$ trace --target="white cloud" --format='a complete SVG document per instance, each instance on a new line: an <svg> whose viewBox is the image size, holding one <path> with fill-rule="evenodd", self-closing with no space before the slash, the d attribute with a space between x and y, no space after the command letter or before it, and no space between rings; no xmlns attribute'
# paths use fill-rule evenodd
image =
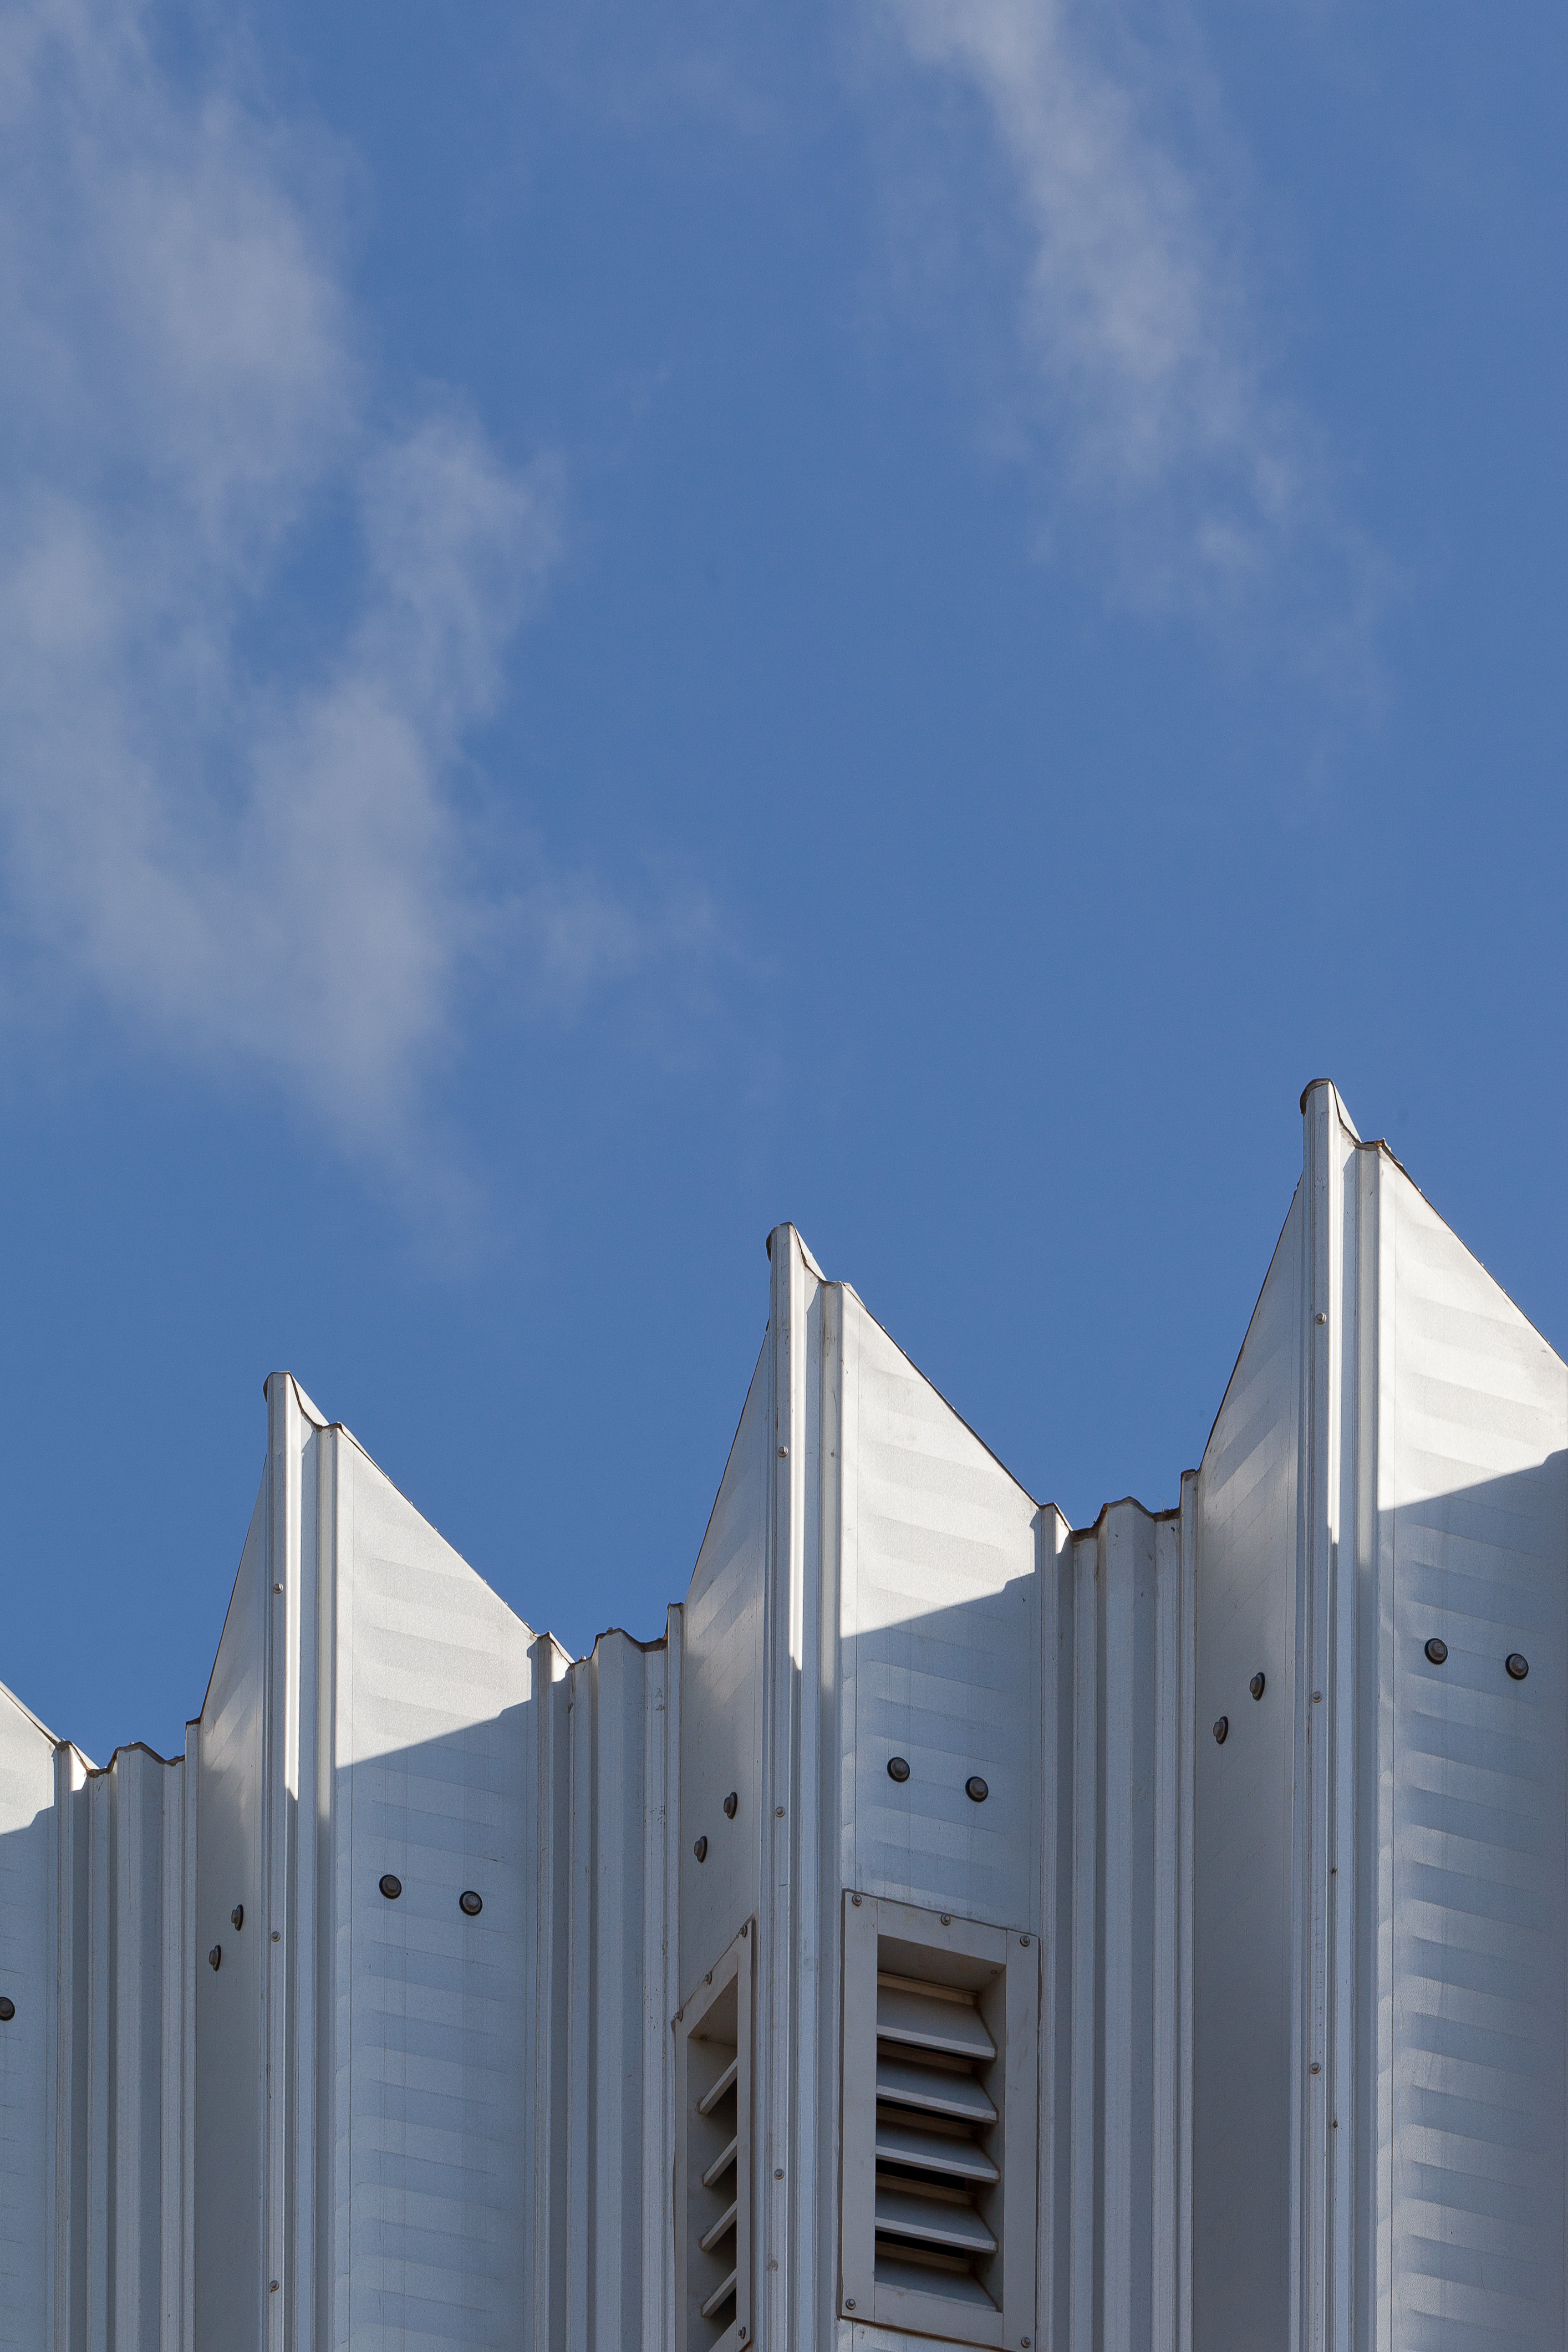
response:
<svg viewBox="0 0 1568 2352"><path fill-rule="evenodd" d="M352 1148L406 1160L430 1057L451 1034L464 974L509 952L511 975L548 992L566 972L574 996L636 964L647 942L637 919L587 883L560 880L536 857L521 885L484 874L453 785L466 736L499 704L508 642L549 572L560 540L560 483L549 465L510 470L459 414L437 415L394 436L374 430L352 315L297 146L229 96L181 89L155 60L140 0L0 0L0 434L10 455L0 472L0 826L12 936L28 942L53 991L93 997L161 1046L220 1068L266 1069ZM335 506L354 517L361 586L334 639L266 662L254 649L279 618L281 566Z"/></svg>
<svg viewBox="0 0 1568 2352"><path fill-rule="evenodd" d="M1078 0L881 0L882 15L910 58L977 97L1008 171L1025 250L1018 321L1040 419L1048 425L1058 472L1115 530L1123 589L1148 601L1199 605L1252 591L1279 563L1363 572L1367 556L1333 512L1309 429L1268 389L1245 289L1198 176L1156 128L1145 74L1133 73L1127 44L1113 65L1102 46L1110 21Z"/></svg>

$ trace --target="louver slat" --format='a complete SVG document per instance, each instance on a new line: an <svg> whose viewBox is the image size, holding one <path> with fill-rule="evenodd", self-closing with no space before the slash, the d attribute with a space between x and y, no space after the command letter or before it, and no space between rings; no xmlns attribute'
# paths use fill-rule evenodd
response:
<svg viewBox="0 0 1568 2352"><path fill-rule="evenodd" d="M878 1987L877 2021L878 2036L914 2047L942 2053L981 2063L989 2063L996 2056L994 2045L977 2011L971 2005L882 1984Z"/></svg>
<svg viewBox="0 0 1568 2352"><path fill-rule="evenodd" d="M738 2137L732 2137L728 2145L701 2175L702 2186L712 2187L737 2161Z"/></svg>
<svg viewBox="0 0 1568 2352"><path fill-rule="evenodd" d="M945 2072L879 2054L876 2066L876 2097L976 2125L989 2125L996 2121L996 2108L983 2086L968 2074Z"/></svg>
<svg viewBox="0 0 1568 2352"><path fill-rule="evenodd" d="M733 2200L727 2209L700 2239L699 2243L704 2252L711 2252L724 2235L735 2228L739 2204Z"/></svg>
<svg viewBox="0 0 1568 2352"><path fill-rule="evenodd" d="M996 2240L972 2205L904 2191L887 2185L879 2178L875 2196L875 2224L878 2233L887 2232L965 2255L984 2255L995 2252Z"/></svg>
<svg viewBox="0 0 1568 2352"><path fill-rule="evenodd" d="M726 2302L735 2295L737 2284L737 2272L732 2270L720 2286L700 2305L700 2315L705 2319L712 2319Z"/></svg>
<svg viewBox="0 0 1568 2352"><path fill-rule="evenodd" d="M1001 2178L998 2168L978 2145L968 2139L923 2131L906 2126L890 2123L879 2114L876 2126L875 2154L878 2163L900 2164L957 2180L991 2184Z"/></svg>
<svg viewBox="0 0 1568 2352"><path fill-rule="evenodd" d="M736 2085L740 2058L737 2054L699 2103L697 2112L704 2117L711 2113L721 2098Z"/></svg>

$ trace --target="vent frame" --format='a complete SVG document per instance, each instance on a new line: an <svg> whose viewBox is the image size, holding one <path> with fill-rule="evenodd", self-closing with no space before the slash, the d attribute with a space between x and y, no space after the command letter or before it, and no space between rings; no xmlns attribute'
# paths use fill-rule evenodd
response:
<svg viewBox="0 0 1568 2352"><path fill-rule="evenodd" d="M674 2172L675 2287L678 2343L681 2352L747 2352L753 2340L752 2289L753 2101L754 2064L752 1967L753 1923L749 1919L672 2021L675 2039L675 2106L677 2131ZM722 2326L722 2308L705 2317L701 2305L722 2277L722 2232L714 2228L733 2203L734 2308ZM735 2147L733 2165L714 2177L714 2163L731 2134ZM733 2105L720 2086L731 2072Z"/></svg>
<svg viewBox="0 0 1568 2352"><path fill-rule="evenodd" d="M846 2320L1009 2352L1037 2337L1036 2324L1039 2104L1038 2030L1041 1975L1040 1937L1032 1930L1005 1929L847 1891L843 1903L842 2100L838 2311ZM997 2115L980 2137L999 2178L976 2194L997 2250L980 2261L988 2292L1001 2295L989 2305L879 2276L876 2251L878 1998L882 1975L970 1992L996 2055L984 2070L985 2095Z"/></svg>

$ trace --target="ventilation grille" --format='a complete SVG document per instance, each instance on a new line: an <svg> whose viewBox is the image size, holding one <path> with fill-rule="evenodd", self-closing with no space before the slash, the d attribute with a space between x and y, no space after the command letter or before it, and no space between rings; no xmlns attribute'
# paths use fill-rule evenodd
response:
<svg viewBox="0 0 1568 2352"><path fill-rule="evenodd" d="M677 2221L683 2352L727 2352L750 2341L751 2045L749 1925L676 2020L679 2081L683 2123Z"/></svg>
<svg viewBox="0 0 1568 2352"><path fill-rule="evenodd" d="M999 2053L973 1991L879 1969L878 1973L875 2140L875 2276L879 2285L901 2286L991 2310L997 2306L985 2281L1000 2247L994 2221L1001 2174L997 2105L989 2084Z"/></svg>
<svg viewBox="0 0 1568 2352"><path fill-rule="evenodd" d="M1040 2340L1036 2299L1036 2215L1038 2128L1039 1944L1035 1931L1002 1928L851 1891L844 1898L838 2315L849 2322L1002 2352L1019 2352Z"/></svg>

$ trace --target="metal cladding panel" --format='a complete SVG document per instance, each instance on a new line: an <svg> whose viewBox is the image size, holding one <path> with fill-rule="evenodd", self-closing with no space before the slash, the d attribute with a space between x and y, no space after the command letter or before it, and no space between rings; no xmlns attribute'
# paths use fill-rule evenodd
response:
<svg viewBox="0 0 1568 2352"><path fill-rule="evenodd" d="M1397 1169L1384 1168L1382 1511L1393 1549L1393 2343L1429 2352L1467 2352L1481 2343L1559 2350L1564 2341L1565 2119L1568 2116L1568 1791L1564 1766L1564 1662L1568 1641L1568 1370ZM1528 1657L1529 1679L1510 1681L1503 1663L1511 1651ZM1434 1667L1423 1647L1433 1635L1447 1643L1447 1663Z"/></svg>
<svg viewBox="0 0 1568 2352"><path fill-rule="evenodd" d="M16 2016L0 2026L0 2346L52 2352L49 2201L49 2043L54 2021L49 1948L55 1741L8 1692L0 1686L0 1991L15 2002Z"/></svg>
<svg viewBox="0 0 1568 2352"><path fill-rule="evenodd" d="M1051 1769L1054 1922L1047 1950L1048 2086L1043 2101L1041 2324L1062 2347L1124 2346L1128 2352L1174 2352L1186 2342L1185 2158L1190 2006L1189 1918L1181 1890L1190 1862L1191 1574L1179 1519L1125 1502L1108 1507L1095 1528L1068 1538L1057 1567L1053 1634Z"/></svg>
<svg viewBox="0 0 1568 2352"><path fill-rule="evenodd" d="M531 2129L527 2095L533 1755L525 1723L531 1677L529 1631L342 1433L337 1433L337 1710L333 1803L336 1841L336 2236L333 2340L353 2347L516 2344L529 2284L524 2252L525 2175ZM465 1890L479 1893L484 1908L471 1918L458 1906ZM378 1891L385 1874L403 1883L396 1900Z"/></svg>
<svg viewBox="0 0 1568 2352"><path fill-rule="evenodd" d="M565 2177L561 2221L567 2248L563 2311L567 2341L601 2352L665 2345L674 2248L668 2105L674 1997L667 1971L668 1651L663 1643L644 1647L618 1631L601 1635L590 1658L574 1666L558 1703L569 1692L571 1812L567 1931L569 1979L565 2073L560 2085L560 2163Z"/></svg>
<svg viewBox="0 0 1568 2352"><path fill-rule="evenodd" d="M862 1891L999 1926L1039 1927L1041 1914L1039 1811L1040 1645L1037 1507L848 1291L843 1291L844 1515L841 1607L847 1884ZM977 1774L990 1790L984 1802L971 1801L964 1784ZM907 1760L910 1778L898 1783L887 1772L891 1757Z"/></svg>
<svg viewBox="0 0 1568 2352"><path fill-rule="evenodd" d="M768 1528L773 1450L767 1349L757 1365L685 1603L680 1740L679 1993L682 1998L734 1940L742 1920L757 1915L762 1878L763 1740L765 1687L763 1644ZM732 1791L738 1800L733 1816L725 1815L723 1800ZM693 1850L700 1836L708 1842L700 1862Z"/></svg>
<svg viewBox="0 0 1568 2352"><path fill-rule="evenodd" d="M247 1538L199 1726L195 1946L202 1958L195 1975L195 2341L202 2346L222 2343L227 2352L256 2352L261 2342L263 2305L265 1870L269 1584L269 1486L265 1479ZM254 1932L236 1932L230 1917L239 1905ZM205 1964L214 1949L220 1955L217 1969Z"/></svg>
<svg viewBox="0 0 1568 2352"><path fill-rule="evenodd" d="M1289 2341L1289 2294L1291 2273L1291 1985L1294 1621L1297 1560L1302 1296L1303 1200L1298 1190L1195 1481L1197 1632L1194 1752L1194 2341L1206 2352L1245 2352ZM1267 1676L1263 1699L1254 1702L1248 1683L1258 1671ZM1228 1725L1223 1745L1213 1735L1220 1717Z"/></svg>

